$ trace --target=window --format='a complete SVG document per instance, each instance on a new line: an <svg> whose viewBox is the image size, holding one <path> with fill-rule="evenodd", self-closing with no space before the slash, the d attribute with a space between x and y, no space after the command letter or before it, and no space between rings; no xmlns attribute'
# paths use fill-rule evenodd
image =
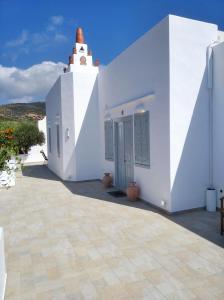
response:
<svg viewBox="0 0 224 300"><path fill-rule="evenodd" d="M105 159L108 160L112 160L114 159L113 142L113 121L111 120L109 121L105 121L104 124L105 142Z"/></svg>
<svg viewBox="0 0 224 300"><path fill-rule="evenodd" d="M57 123L56 127L57 141L57 152L59 158L60 156L60 138L59 140L60 136L59 131L59 126Z"/></svg>
<svg viewBox="0 0 224 300"><path fill-rule="evenodd" d="M143 113L138 113L134 115L134 135L135 155L135 163L141 165L145 166L149 166L150 164L150 155L149 134L149 113L148 111Z"/></svg>
<svg viewBox="0 0 224 300"><path fill-rule="evenodd" d="M52 152L51 139L51 128L48 128L48 138L49 150L50 154Z"/></svg>

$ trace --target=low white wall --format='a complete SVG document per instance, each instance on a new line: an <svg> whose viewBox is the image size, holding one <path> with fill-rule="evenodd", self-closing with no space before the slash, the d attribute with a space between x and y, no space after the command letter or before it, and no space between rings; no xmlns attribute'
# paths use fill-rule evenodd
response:
<svg viewBox="0 0 224 300"><path fill-rule="evenodd" d="M15 173L17 168L17 164L16 159L13 158L8 161L7 162L7 166L8 170L2 171L0 171L0 188L3 187L10 187L15 186L16 180L16 175Z"/></svg>
<svg viewBox="0 0 224 300"><path fill-rule="evenodd" d="M4 237L3 230L0 226L0 299L3 300L4 300L5 289L6 285L6 276L7 278L6 269L5 260L4 243Z"/></svg>
<svg viewBox="0 0 224 300"><path fill-rule="evenodd" d="M223 111L224 113L224 42L214 47L213 48L213 111L214 133L213 138L214 146L213 151L214 157L213 161L214 167L214 185L218 192L218 205L220 205L219 199L222 194L223 197L224 193L224 136L223 132L224 116ZM223 193L219 193L222 189Z"/></svg>
<svg viewBox="0 0 224 300"><path fill-rule="evenodd" d="M208 45L217 38L217 27L216 25L179 17L175 16L170 16L169 28L170 42L170 145L170 161L172 204L171 211L177 211L191 209L205 206L205 191L209 184L209 126L209 96L207 86L206 54Z"/></svg>

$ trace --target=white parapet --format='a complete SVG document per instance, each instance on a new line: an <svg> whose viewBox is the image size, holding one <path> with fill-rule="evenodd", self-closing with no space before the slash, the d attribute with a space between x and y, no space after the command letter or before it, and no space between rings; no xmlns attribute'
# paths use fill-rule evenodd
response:
<svg viewBox="0 0 224 300"><path fill-rule="evenodd" d="M11 158L7 163L7 169L3 171L0 171L0 188L3 187L10 187L15 186L15 182L16 178L15 172L17 168L17 163L15 158Z"/></svg>
<svg viewBox="0 0 224 300"><path fill-rule="evenodd" d="M4 298L6 283L6 276L7 278L6 269L5 261L4 244L4 237L3 230L0 226L0 299L3 300Z"/></svg>

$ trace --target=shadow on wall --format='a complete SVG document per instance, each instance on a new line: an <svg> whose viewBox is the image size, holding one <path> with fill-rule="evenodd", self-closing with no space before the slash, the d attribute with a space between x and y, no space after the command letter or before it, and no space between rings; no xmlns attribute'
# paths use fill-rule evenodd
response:
<svg viewBox="0 0 224 300"><path fill-rule="evenodd" d="M76 180L99 179L101 174L101 164L100 153L101 149L100 142L100 121L98 101L98 95L97 97L98 90L97 85L97 81L96 79L90 98L81 126L81 128L73 152L72 156L65 169L65 174L68 174L72 172L76 174ZM75 171L71 169L71 164L75 169ZM73 158L75 154L75 163Z"/></svg>
<svg viewBox="0 0 224 300"><path fill-rule="evenodd" d="M180 210L185 210L194 208L205 207L205 191L208 186L209 176L208 174L209 170L209 127L208 123L209 111L208 107L209 103L208 100L207 79L206 72L205 72L202 80L197 99L192 116L179 163L176 173L173 185L171 188L172 204L172 212Z"/></svg>

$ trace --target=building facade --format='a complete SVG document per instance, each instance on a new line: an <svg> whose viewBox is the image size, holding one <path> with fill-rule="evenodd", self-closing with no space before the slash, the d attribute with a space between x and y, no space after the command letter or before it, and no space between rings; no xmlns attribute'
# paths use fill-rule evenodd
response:
<svg viewBox="0 0 224 300"><path fill-rule="evenodd" d="M224 159L222 155L222 111L224 92L224 36L214 24L169 15L124 51L107 66L100 66L92 64L92 55L84 41L82 29L77 30L75 43L68 67L55 83L46 98L48 145L48 167L63 180L79 181L102 178L104 172L112 172L115 186L124 190L129 182L136 181L140 188L142 199L168 211L173 212L201 207L205 206L205 192L207 188L215 188L219 191L224 188L224 177L223 173Z"/></svg>

